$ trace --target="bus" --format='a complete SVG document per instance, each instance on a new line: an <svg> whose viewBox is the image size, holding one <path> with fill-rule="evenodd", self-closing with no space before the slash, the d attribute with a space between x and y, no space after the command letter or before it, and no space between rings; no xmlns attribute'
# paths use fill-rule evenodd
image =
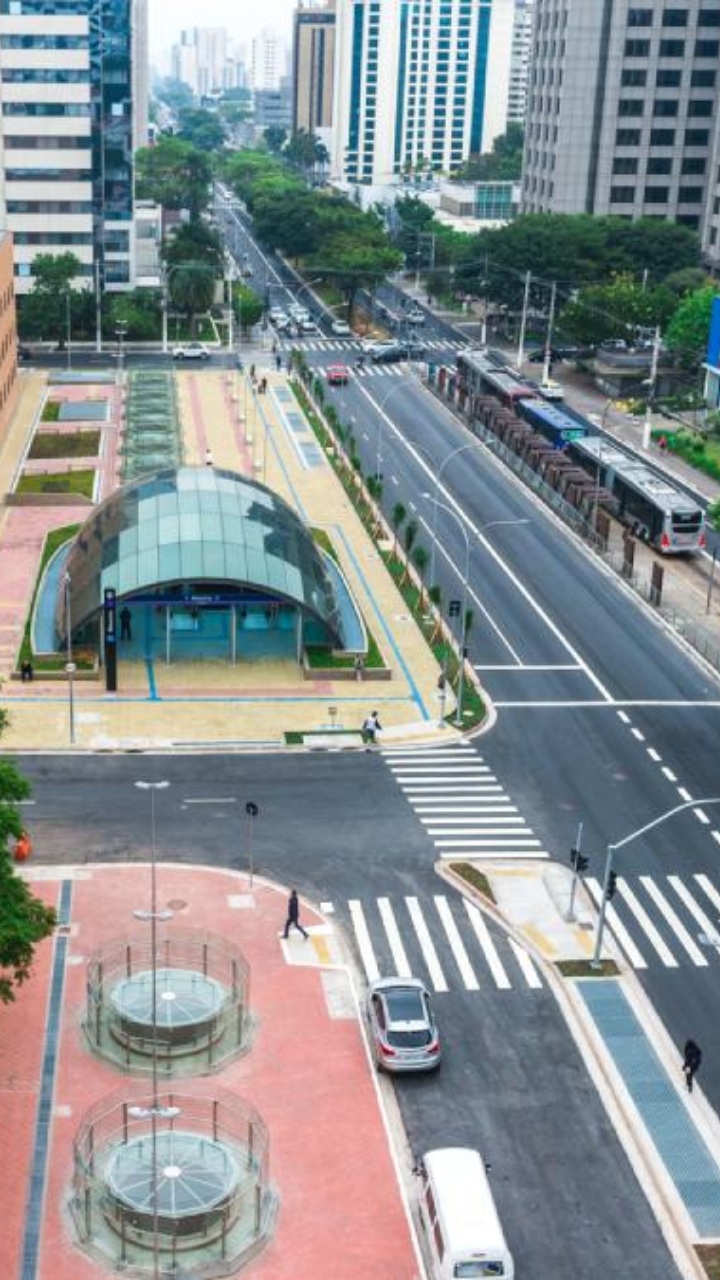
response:
<svg viewBox="0 0 720 1280"><path fill-rule="evenodd" d="M458 354L457 367L461 385L471 397L486 396L493 396L507 407L513 408L518 400L535 398L535 389L515 375L509 368L497 364L480 352L470 351Z"/></svg>
<svg viewBox="0 0 720 1280"><path fill-rule="evenodd" d="M534 399L530 400L522 399L515 404L515 412L536 431L550 441L556 449L562 449L571 441L584 438L588 433L589 428L587 424L556 404Z"/></svg>

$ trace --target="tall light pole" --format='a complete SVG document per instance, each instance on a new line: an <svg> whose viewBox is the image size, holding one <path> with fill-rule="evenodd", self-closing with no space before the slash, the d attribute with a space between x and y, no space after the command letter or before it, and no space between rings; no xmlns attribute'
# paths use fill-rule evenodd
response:
<svg viewBox="0 0 720 1280"><path fill-rule="evenodd" d="M76 665L73 660L72 643L71 598L71 575L67 571L64 576L64 592L66 639L66 663L65 668L68 680L69 718L69 731L70 743L74 744L76 740L75 729L74 684L74 673L76 669Z"/></svg>
<svg viewBox="0 0 720 1280"><path fill-rule="evenodd" d="M233 327L234 316L233 297L233 285L235 278L235 272L234 265L230 259L227 264L225 280L227 286L228 308L227 349L230 354L233 349L234 338Z"/></svg>
<svg viewBox="0 0 720 1280"><path fill-rule="evenodd" d="M149 1118L151 1123L152 1201L153 1221L153 1280L159 1280L160 1274L159 1212L158 1197L157 1118L168 1118L178 1114L178 1109L174 1107L161 1108L159 1104L158 1087L157 989L157 922L171 919L173 914L170 910L157 911L157 885L156 866L157 852L155 798L156 792L167 789L171 784L166 780L153 782L136 781L134 785L141 790L150 793L151 852L151 901L150 910L135 910L132 914L139 920L150 921L151 931L151 991L152 1103L150 1108L130 1107L129 1114L134 1118L142 1119Z"/></svg>
<svg viewBox="0 0 720 1280"><path fill-rule="evenodd" d="M124 347L123 345L128 326L127 322L123 321L118 321L116 328L116 335L118 340L117 359L117 382L121 383L123 365Z"/></svg>
<svg viewBox="0 0 720 1280"><path fill-rule="evenodd" d="M431 531L431 542L430 581L434 583L436 562L437 528L437 512L438 506L437 497L444 472L447 465L458 455L468 450L488 450L488 445L483 441L476 441L459 446L446 455L437 471L435 479L433 520Z"/></svg>
<svg viewBox="0 0 720 1280"><path fill-rule="evenodd" d="M381 468L383 459L384 423L383 411L386 404L395 392L406 387L407 383L405 378L392 386L376 407L378 414L378 425L376 441L376 468L375 473L377 482L379 482L381 477Z"/></svg>
<svg viewBox="0 0 720 1280"><path fill-rule="evenodd" d="M66 369L71 370L71 340L72 336L71 321L71 296L69 288L65 292L66 316Z"/></svg>
<svg viewBox="0 0 720 1280"><path fill-rule="evenodd" d="M613 855L617 851L663 823L683 810L720 804L720 796L703 799L694 799L683 803L663 813L642 827L635 830L618 842L607 844L605 868L602 891L602 897L598 919L595 944L591 967L598 970L601 966L601 952L609 890L613 874Z"/></svg>
<svg viewBox="0 0 720 1280"><path fill-rule="evenodd" d="M462 619L460 645L460 658L455 723L457 728L462 728L462 709L464 690L465 656L465 649L467 626L467 607L470 549L470 543L468 533L464 523L454 509L439 500L428 491L422 495L433 503L435 507L441 507L455 519L463 535L465 543L465 556L463 578Z"/></svg>

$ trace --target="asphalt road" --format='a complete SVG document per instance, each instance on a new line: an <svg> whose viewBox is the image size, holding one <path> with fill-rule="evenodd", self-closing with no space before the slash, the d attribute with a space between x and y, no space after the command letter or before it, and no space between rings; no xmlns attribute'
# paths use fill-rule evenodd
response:
<svg viewBox="0 0 720 1280"><path fill-rule="evenodd" d="M358 755L163 757L26 757L18 762L35 787L31 823L40 860L145 860L149 853L149 807L133 786L137 779L172 782L157 802L158 853L161 859L205 861L212 865L247 866L246 800L254 800L260 811L254 827L255 871L301 887L302 892L331 905L351 945L355 944L350 904L363 910L379 962L391 968L388 942L375 923L377 900L387 900L400 921L403 903L411 899L432 927L435 896L444 895L470 950L470 937L460 901L433 872L433 847L380 754ZM512 980L508 988L499 988L474 954L480 989L462 990L447 941L436 927L431 934L449 989L435 994L436 1012L447 1052L438 1076L397 1081L397 1094L411 1147L417 1156L435 1144L477 1145L491 1164L492 1185L517 1264L518 1280L550 1275L560 1280L597 1280L624 1272L634 1260L657 1280L676 1280L676 1269L550 992L541 984L534 989L521 980L505 936L491 926L490 936ZM414 970L420 971L423 956L416 937L405 927L402 938Z"/></svg>

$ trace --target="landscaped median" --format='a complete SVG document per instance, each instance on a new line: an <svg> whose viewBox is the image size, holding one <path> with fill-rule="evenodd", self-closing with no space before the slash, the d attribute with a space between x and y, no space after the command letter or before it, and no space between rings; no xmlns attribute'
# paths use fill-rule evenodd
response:
<svg viewBox="0 0 720 1280"><path fill-rule="evenodd" d="M398 521L391 531L381 510L382 484L374 475L363 476L352 427L341 422L333 406L325 406L323 382L310 369L299 351L292 351L292 385L297 401L380 556L439 666L446 687L454 696L451 701L457 706L461 660L457 645L441 613L441 595L439 586L425 582L423 574L427 566L428 554L415 543L416 525L408 521L401 538ZM467 732L485 721L487 710L473 667L466 661L464 665L462 715L462 729ZM444 717L448 724L455 724L456 713L452 711ZM469 631L473 616L469 610L465 630ZM372 669L373 650L371 645L367 665ZM334 669L331 678L338 678Z"/></svg>
<svg viewBox="0 0 720 1280"><path fill-rule="evenodd" d="M81 525L73 524L54 529L45 537L21 644L12 678L21 679L20 669L23 663L30 662L35 674L49 680L66 679L66 654L34 652L32 644L32 627L38 592L48 565L59 550L73 539L79 530ZM76 679L96 679L98 672L97 655L92 651L76 646L73 650L73 661L76 667Z"/></svg>

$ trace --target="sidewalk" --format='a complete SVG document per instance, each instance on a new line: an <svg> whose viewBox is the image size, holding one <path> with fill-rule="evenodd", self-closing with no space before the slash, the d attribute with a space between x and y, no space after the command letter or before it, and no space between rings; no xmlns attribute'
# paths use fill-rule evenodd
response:
<svg viewBox="0 0 720 1280"><path fill-rule="evenodd" d="M716 1242L720 1234L720 1123L697 1081L691 1094L687 1092L681 1067L683 1047L673 1045L636 977L625 962L609 928L605 932L602 958L615 962L620 976L563 977L557 966L562 962L588 962L593 954L596 911L582 884L578 888L574 921L567 920L572 873L559 863L481 863L496 902L476 898L471 889L441 863L439 873L469 898L473 898L525 946L543 970L684 1278L708 1280L696 1254L696 1247Z"/></svg>
<svg viewBox="0 0 720 1280"><path fill-rule="evenodd" d="M354 987L333 928L306 902L300 915L311 935L307 943L298 934L285 943L278 935L285 921L287 890L256 879L252 892L245 877L234 873L162 864L157 870L159 899L176 913L171 923L159 925L162 938L199 932L211 945L239 948L250 967L250 1008L254 1026L246 1051L209 1075L203 1065L199 1074L165 1077L161 1088L183 1098L244 1100L256 1108L269 1133L269 1180L278 1201L270 1240L242 1271L252 1280L307 1280L335 1276L348 1280L417 1280L421 1270L393 1146L399 1145L405 1175L401 1131L394 1138L360 1023ZM93 1280L114 1270L83 1253L68 1209L73 1169L73 1141L84 1116L102 1100L147 1096L149 1077L133 1080L89 1050L81 1025L86 1006L87 959L112 939L147 941L146 926L133 923L132 914L150 887L146 866L36 868L33 889L61 908L62 931L40 946L31 979L19 990L16 1004L0 1007L0 1148L7 1155L0 1246L3 1276L26 1276L35 1280ZM119 1237L105 1229L106 1241L119 1252ZM161 1252L163 1275L170 1258Z"/></svg>

